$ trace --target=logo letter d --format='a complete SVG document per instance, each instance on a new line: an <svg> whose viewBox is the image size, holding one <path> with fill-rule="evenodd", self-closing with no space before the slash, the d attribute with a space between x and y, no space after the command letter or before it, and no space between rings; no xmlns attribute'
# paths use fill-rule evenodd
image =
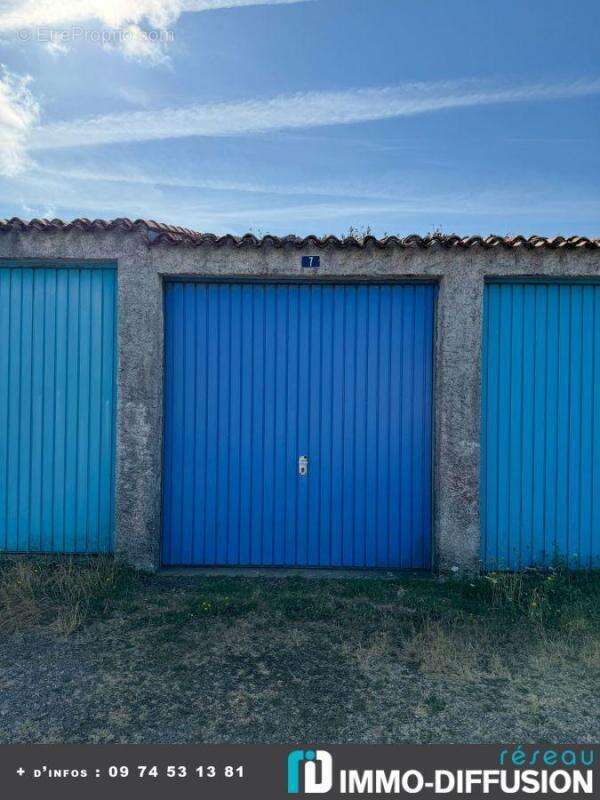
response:
<svg viewBox="0 0 600 800"><path fill-rule="evenodd" d="M316 794L324 794L331 790L333 783L333 764L331 755L327 752L322 750L317 750L315 760L311 761L306 761L304 767L304 787L305 793ZM321 763L321 773L320 780L317 780L317 761Z"/></svg>

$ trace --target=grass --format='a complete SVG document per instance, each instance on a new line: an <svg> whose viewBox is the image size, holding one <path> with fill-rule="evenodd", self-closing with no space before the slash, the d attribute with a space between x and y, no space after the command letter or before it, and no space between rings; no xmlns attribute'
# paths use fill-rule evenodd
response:
<svg viewBox="0 0 600 800"><path fill-rule="evenodd" d="M597 728L597 689L600 679L600 573L496 574L466 580L411 576L338 579L140 576L108 559L39 561L11 559L0 564L0 721L0 741L244 742L315 741L345 742L550 740L593 741Z"/></svg>
<svg viewBox="0 0 600 800"><path fill-rule="evenodd" d="M27 630L40 626L49 626L62 635L70 635L84 624L109 614L116 601L124 597L135 588L139 580L133 571L120 565L111 558L99 557L81 562L63 557L55 560L7 558L0 562L0 630L8 632Z"/></svg>

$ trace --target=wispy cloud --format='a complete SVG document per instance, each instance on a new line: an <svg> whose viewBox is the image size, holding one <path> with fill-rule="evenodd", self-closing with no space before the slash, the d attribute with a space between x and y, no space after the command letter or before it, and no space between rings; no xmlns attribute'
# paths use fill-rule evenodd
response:
<svg viewBox="0 0 600 800"><path fill-rule="evenodd" d="M23 169L28 162L26 146L29 133L33 125L37 123L39 115L39 106L31 92L29 86L31 81L31 77L16 75L0 64L0 173L7 175L15 175Z"/></svg>
<svg viewBox="0 0 600 800"><path fill-rule="evenodd" d="M422 232L442 223L445 230L457 230L465 234L480 230L483 218L486 231L506 232L507 225L516 224L519 232L536 232L536 223L529 224L540 213L544 218L544 232L571 234L574 226L590 225L589 220L596 218L600 210L600 203L593 199L567 198L550 202L542 195L527 203L518 191L513 196L495 197L492 193L481 195L477 191L449 196L430 194L405 197L395 201L369 203L357 201L344 201L237 207L228 204L218 208L210 199L193 199L162 195L151 190L143 194L118 190L92 193L59 186L50 187L42 183L28 187L21 183L18 192L13 192L10 213L14 213L15 204L20 204L24 214L30 216L56 215L68 218L79 215L147 217L216 233L242 233L252 229L283 233L311 233L343 232L350 226L375 225L379 232L411 233L416 227ZM41 189L47 190L45 204L40 206ZM566 214L570 222L565 224Z"/></svg>
<svg viewBox="0 0 600 800"><path fill-rule="evenodd" d="M570 99L600 93L600 77L562 83L497 86L475 81L416 83L392 87L331 92L314 92L234 103L224 103L111 114L50 124L37 129L32 139L32 148L39 149L91 146L123 142L136 142L195 136L210 137L265 133L270 131L356 123L409 116L447 110L498 104Z"/></svg>
<svg viewBox="0 0 600 800"><path fill-rule="evenodd" d="M43 125L39 125L40 108L30 89L31 77L17 75L3 68L0 75L0 174L17 174L28 162L27 151L89 147L124 142L139 142L184 137L211 137L245 135L349 124L494 104L532 102L576 98L600 93L600 77L560 83L501 86L471 80L458 82L418 83L375 89L359 89L337 92L314 92L245 102L187 106L169 109L144 109Z"/></svg>
<svg viewBox="0 0 600 800"><path fill-rule="evenodd" d="M179 189L202 190L246 195L275 195L295 197L302 196L377 199L395 199L407 188L397 182L394 188L380 182L376 185L371 185L365 182L333 181L314 183L300 183L284 184L259 181L245 181L215 178L200 178L190 175L183 177L173 176L168 170L154 174L132 171L125 166L122 170L117 163L110 172L102 168L95 169L88 167L68 169L36 166L35 173L60 180L127 185L142 185L170 189L174 188Z"/></svg>
<svg viewBox="0 0 600 800"><path fill-rule="evenodd" d="M10 0L0 12L0 32L23 31L44 27L50 30L59 31L67 26L90 24L100 24L120 31L122 35L114 38L114 44L108 45L113 49L119 49L127 58L154 63L166 61L166 48L170 40L148 36L148 29L163 31L173 26L182 14L188 12L196 13L231 8L268 5L290 5L311 0L61 0ZM59 39L49 41L46 39L48 49L55 55L68 49L64 41Z"/></svg>
<svg viewBox="0 0 600 800"><path fill-rule="evenodd" d="M176 178L163 178L156 183L142 175L124 174L119 182L116 174L86 169L67 171L34 167L17 180L7 179L1 187L0 196L13 198L12 202L37 209L33 216L41 214L46 205L52 206L59 215L68 217L76 215L149 217L212 232L242 232L252 227L281 232L344 230L350 225L376 224L382 230L407 231L414 226L411 220L424 219L430 227L443 222L453 229L462 226L463 233L473 230L464 221L486 219L490 230L505 230L507 220L528 220L540 215L544 218L548 233L569 232L569 226L562 226L566 215L576 224L598 218L600 201L587 193L560 190L560 184L544 181L531 184L479 187L465 182L445 190L435 189L429 175L413 185L404 182L398 174L394 193L389 184L378 194L376 183L364 182L360 193L345 181L310 185L294 181L276 186L228 181L185 182ZM223 193L217 201L205 191L178 191L197 188L212 189ZM280 198L267 197L273 188Z"/></svg>

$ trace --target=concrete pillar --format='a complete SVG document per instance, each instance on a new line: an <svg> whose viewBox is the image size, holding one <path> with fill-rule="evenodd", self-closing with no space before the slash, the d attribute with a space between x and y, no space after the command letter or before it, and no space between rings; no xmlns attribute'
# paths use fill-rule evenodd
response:
<svg viewBox="0 0 600 800"><path fill-rule="evenodd" d="M134 258L119 259L118 295L119 299L118 339L118 388L116 473L116 521L117 535L116 550L119 557L139 569L154 570L160 566L163 402L163 308L161 278L153 266L147 247Z"/></svg>
<svg viewBox="0 0 600 800"><path fill-rule="evenodd" d="M468 264L447 272L441 281L438 304L437 341L435 474L434 489L437 565L443 571L478 571L480 547L480 467L482 324L484 280L480 272Z"/></svg>

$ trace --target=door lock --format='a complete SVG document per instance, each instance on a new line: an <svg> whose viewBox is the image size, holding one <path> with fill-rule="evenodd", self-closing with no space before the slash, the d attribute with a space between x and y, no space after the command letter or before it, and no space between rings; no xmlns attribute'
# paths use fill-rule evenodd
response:
<svg viewBox="0 0 600 800"><path fill-rule="evenodd" d="M298 472L299 476L303 477L307 476L308 472L308 456L300 456L298 460Z"/></svg>

